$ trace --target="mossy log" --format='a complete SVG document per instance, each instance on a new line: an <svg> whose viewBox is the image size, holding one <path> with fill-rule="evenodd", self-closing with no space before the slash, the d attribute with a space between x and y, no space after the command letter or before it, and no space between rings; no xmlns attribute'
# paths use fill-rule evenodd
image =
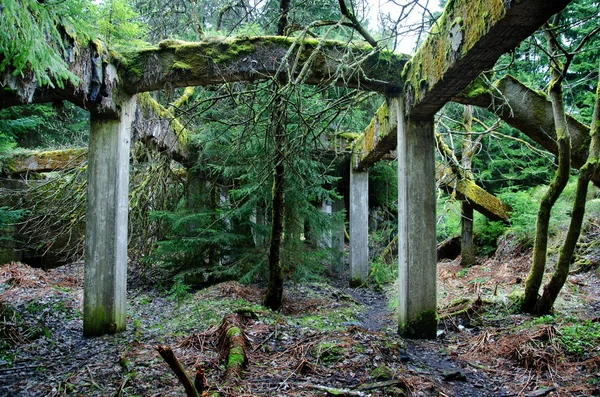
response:
<svg viewBox="0 0 600 397"><path fill-rule="evenodd" d="M407 118L424 119L432 116L446 103L465 88L482 72L491 68L500 56L515 47L534 32L552 15L562 10L571 1L567 0L530 0L524 1L486 0L474 2L470 0L456 0L448 2L443 14L432 27L431 33L402 71L402 79L405 83L403 90ZM353 164L357 170L363 170L380 160L382 156L396 147L397 127L395 122L381 123L381 119L386 110L380 110L369 127L365 131L358 160Z"/></svg>
<svg viewBox="0 0 600 397"><path fill-rule="evenodd" d="M218 338L218 346L220 353L220 359L225 361L226 365L226 370L225 379L230 380L241 379L242 371L248 363L246 345L246 339L239 316L232 314L228 314L224 318L217 332Z"/></svg>
<svg viewBox="0 0 600 397"><path fill-rule="evenodd" d="M452 99L456 102L473 105L491 110L505 122L523 133L550 152L557 156L556 134L551 101L544 93L529 88L512 76L507 75L489 85L480 77ZM571 165L575 168L581 168L586 161L590 144L590 130L588 126L580 122L571 116L567 114L567 122L571 138ZM600 174L596 173L592 177L592 181L600 187Z"/></svg>

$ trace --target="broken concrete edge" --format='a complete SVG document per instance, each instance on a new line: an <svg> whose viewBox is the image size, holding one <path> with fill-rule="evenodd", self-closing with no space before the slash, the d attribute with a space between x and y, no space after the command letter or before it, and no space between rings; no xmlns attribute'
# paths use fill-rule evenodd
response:
<svg viewBox="0 0 600 397"><path fill-rule="evenodd" d="M418 314L416 318L412 320L406 321L399 325L398 332L401 337L412 339L435 339L437 335L438 317L436 310L427 310Z"/></svg>

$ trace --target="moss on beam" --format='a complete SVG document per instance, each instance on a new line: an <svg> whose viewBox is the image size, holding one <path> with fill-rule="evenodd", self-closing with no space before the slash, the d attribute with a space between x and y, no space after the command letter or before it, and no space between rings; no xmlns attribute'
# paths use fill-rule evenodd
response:
<svg viewBox="0 0 600 397"><path fill-rule="evenodd" d="M451 168L437 162L436 167L436 178L437 182L441 187L450 192L456 192L459 198L468 201L473 208L491 220L508 222L511 216L512 208L496 197L486 191L471 180L458 180Z"/></svg>
<svg viewBox="0 0 600 397"><path fill-rule="evenodd" d="M556 155L557 151L552 105L547 96L542 92L530 89L513 76L507 75L493 83L492 88L480 78L476 80L465 89L453 98L454 102L488 108L509 125L517 129L550 152ZM567 121L572 142L571 165L575 168L580 168L586 162L590 142L589 127L567 114ZM595 173L592 177L593 182L600 187L600 173Z"/></svg>
<svg viewBox="0 0 600 397"><path fill-rule="evenodd" d="M299 72L310 57L312 62L307 79L302 81L311 84L317 84L330 81L333 75L344 79L338 83L381 92L397 92L401 89L400 74L408 58L404 55L394 54L388 51L375 52L367 45L336 41L325 41L309 38L302 40L292 37L270 36L244 36L229 38L208 38L200 42L193 43L174 40L162 41L158 46L122 54L122 73L125 90L130 94L161 89L167 84L176 87L185 86L218 84L229 81L248 81L267 78L281 70L286 71L296 63L294 70ZM359 62L354 68L344 68L342 62L346 63ZM321 49L316 56L311 56L317 48ZM359 74L356 70L357 66L362 70ZM293 53L287 53L291 47Z"/></svg>
<svg viewBox="0 0 600 397"><path fill-rule="evenodd" d="M179 121L170 110L164 107L160 104L148 93L141 93L137 95L137 102L141 110L146 113L149 118L157 118L167 120L169 121L170 130L175 134L178 146L185 152L188 144L190 133Z"/></svg>
<svg viewBox="0 0 600 397"><path fill-rule="evenodd" d="M407 114L415 118L431 116L455 95L462 90L482 72L492 67L499 56L513 48L540 27L551 15L564 9L571 0L484 0L475 2L470 0L453 0L448 2L442 15L433 26L430 33L413 58L406 65L403 71L407 108Z"/></svg>
<svg viewBox="0 0 600 397"><path fill-rule="evenodd" d="M82 162L86 160L87 148L75 148L50 151L37 151L22 153L18 153L12 156L4 158L0 160L1 165L0 168L3 174L18 174L30 172L49 172L69 168L73 168L79 166Z"/></svg>

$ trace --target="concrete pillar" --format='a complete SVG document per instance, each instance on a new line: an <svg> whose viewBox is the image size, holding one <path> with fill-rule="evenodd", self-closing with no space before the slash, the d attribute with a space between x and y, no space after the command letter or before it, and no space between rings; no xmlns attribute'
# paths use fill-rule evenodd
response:
<svg viewBox="0 0 600 397"><path fill-rule="evenodd" d="M250 220L254 225L251 230L253 240L255 247L259 247L264 245L265 241L265 235L263 232L266 227L265 222L265 218L264 209L259 206L254 208L253 212L250 217Z"/></svg>
<svg viewBox="0 0 600 397"><path fill-rule="evenodd" d="M437 333L436 288L436 207L434 153L434 130L433 117L426 120L405 120L403 109L402 99L392 99L390 103L390 119L397 118L398 126L398 209L399 279L399 333L403 336L411 338L435 338Z"/></svg>
<svg viewBox="0 0 600 397"><path fill-rule="evenodd" d="M329 230L324 230L317 236L316 241L318 247L324 249L332 249L332 233L331 229L327 229ZM331 217L332 213L332 202L328 200L322 200L319 210L322 214L326 214L326 216Z"/></svg>
<svg viewBox="0 0 600 397"><path fill-rule="evenodd" d="M350 175L350 212L349 216L350 226L350 254L349 258L350 270L350 286L359 286L366 283L369 269L368 257L369 259L368 240L368 216L369 212L368 201L368 172L356 172L351 168Z"/></svg>
<svg viewBox="0 0 600 397"><path fill-rule="evenodd" d="M333 251L331 271L335 273L339 273L343 271L344 267L344 258L345 254L344 250L345 246L345 215L343 212L345 208L344 199L333 200L332 206L332 210L335 215L334 222L332 229L332 247Z"/></svg>
<svg viewBox="0 0 600 397"><path fill-rule="evenodd" d="M93 336L119 332L125 330L126 310L127 242L128 197L130 140L131 127L135 111L135 96L123 102L121 120L109 120L98 118L92 115L89 142L85 256L83 329L85 336Z"/></svg>

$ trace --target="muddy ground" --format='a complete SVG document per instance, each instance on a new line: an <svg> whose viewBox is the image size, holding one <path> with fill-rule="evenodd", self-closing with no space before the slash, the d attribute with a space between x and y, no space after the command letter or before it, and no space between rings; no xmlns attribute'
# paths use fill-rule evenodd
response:
<svg viewBox="0 0 600 397"><path fill-rule="evenodd" d="M156 351L156 345L170 346L191 375L199 367L204 369L210 391L220 391L222 396L320 396L333 395L372 396L600 396L600 282L594 271L572 274L557 305L556 316L536 318L516 313L515 296L521 290L530 259L528 253L498 256L466 270L455 261L438 264L439 309L441 320L436 341L403 340L397 337L392 285L387 291L343 288L343 279L287 286L283 313L274 313L261 307L261 288L229 282L198 291L166 290L137 281L129 287L127 331L118 335L93 338L82 338L82 294L83 264L76 263L46 272L17 262L0 266L0 396L183 396L183 388ZM240 313L247 338L248 364L240 380L224 382L225 366L216 347L216 330L225 314Z"/></svg>

